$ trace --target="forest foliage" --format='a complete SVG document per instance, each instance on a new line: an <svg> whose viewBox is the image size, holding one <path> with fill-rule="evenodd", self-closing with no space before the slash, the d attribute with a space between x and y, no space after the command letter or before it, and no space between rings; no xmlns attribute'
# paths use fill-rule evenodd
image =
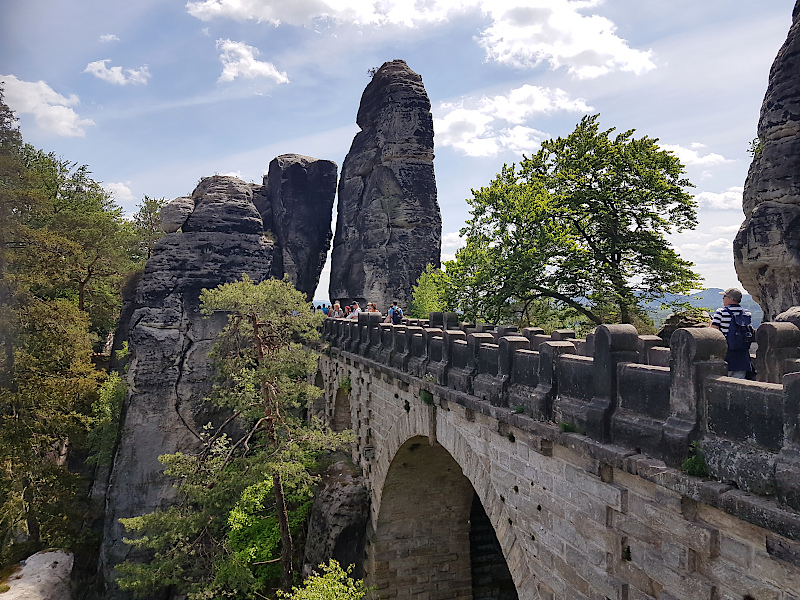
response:
<svg viewBox="0 0 800 600"><path fill-rule="evenodd" d="M45 547L64 547L79 551L96 546L99 536L87 525L91 519L88 489L95 466L108 464L115 435L116 419L125 389L120 379L98 368L93 359L104 347L108 334L115 328L121 304L120 288L127 277L142 267L154 234L154 222L128 220L110 194L94 178L87 167L24 143L14 114L5 103L0 85L0 465L0 563L5 565ZM153 201L139 211L153 210Z"/></svg>

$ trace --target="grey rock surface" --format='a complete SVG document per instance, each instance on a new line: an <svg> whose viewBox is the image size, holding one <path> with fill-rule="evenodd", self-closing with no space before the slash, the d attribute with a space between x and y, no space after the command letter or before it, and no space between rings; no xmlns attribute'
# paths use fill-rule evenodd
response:
<svg viewBox="0 0 800 600"><path fill-rule="evenodd" d="M433 165L433 124L429 100L420 77L403 60L394 60L381 66L363 92L357 118L361 130L355 137L343 165L338 190L338 217L333 247L329 293L332 300L374 301L383 312L396 300L405 308L411 299L412 286L428 264L440 265L441 223Z"/></svg>
<svg viewBox="0 0 800 600"><path fill-rule="evenodd" d="M35 554L27 558L22 566L10 576L6 582L10 589L2 594L3 600L70 600L71 596L69 584L74 561L71 553L59 550L47 550Z"/></svg>
<svg viewBox="0 0 800 600"><path fill-rule="evenodd" d="M800 306L793 306L782 312L775 317L774 321L779 322L788 322L793 324L800 329Z"/></svg>
<svg viewBox="0 0 800 600"><path fill-rule="evenodd" d="M319 277L326 260L332 237L331 225L337 178L337 166L334 162L296 154L284 154L270 161L268 173L264 178L277 248L274 257L273 272L277 278L287 274L290 281L311 300L319 282Z"/></svg>
<svg viewBox="0 0 800 600"><path fill-rule="evenodd" d="M655 335L661 337L668 345L672 335L675 330L683 328L704 327L709 327L711 315L704 311L701 315L696 315L689 313L673 313L667 316L664 322Z"/></svg>
<svg viewBox="0 0 800 600"><path fill-rule="evenodd" d="M179 197L174 199L164 206L160 210L161 225L162 230L167 233L173 233L182 228L185 222L194 209L195 203L194 199L190 197Z"/></svg>
<svg viewBox="0 0 800 600"><path fill-rule="evenodd" d="M196 206L182 227L184 232L216 232L261 234L263 229L263 221L253 202L253 186L235 177L216 175L202 179L192 194Z"/></svg>
<svg viewBox="0 0 800 600"><path fill-rule="evenodd" d="M758 129L759 148L750 166L744 189L743 204L745 219L734 241L734 262L738 277L743 285L764 310L764 321L773 319L776 315L792 306L800 305L800 0L798 0L794 9L791 29L771 68L768 88L762 105Z"/></svg>
<svg viewBox="0 0 800 600"><path fill-rule="evenodd" d="M366 531L370 502L365 480L359 467L344 459L332 464L323 475L316 489L306 542L303 573L306 577L321 564L332 558L337 560L344 568L354 564L354 576L359 578L363 577Z"/></svg>
<svg viewBox="0 0 800 600"><path fill-rule="evenodd" d="M193 194L197 207L181 233L169 233L159 240L139 282L127 327L131 358L127 375L129 389L121 425L120 437L107 494L103 544L101 548L101 565L107 585L106 598L125 598L113 583L113 568L128 557L146 560L146 556L138 555L123 541L124 530L118 518L141 515L168 506L174 498L172 483L165 477L158 456L167 453L196 450L199 446L199 432L205 423L218 421L219 415L202 400L209 389L212 372L207 354L225 323L224 315L206 319L199 312L199 290L239 279L244 272L256 282L269 277L272 269L273 243L261 231L261 219L252 203L252 188L237 178L216 176L202 180Z"/></svg>

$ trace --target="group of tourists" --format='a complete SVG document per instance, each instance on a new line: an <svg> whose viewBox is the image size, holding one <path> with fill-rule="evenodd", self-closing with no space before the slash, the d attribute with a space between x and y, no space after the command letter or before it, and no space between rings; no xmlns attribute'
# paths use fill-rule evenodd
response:
<svg viewBox="0 0 800 600"><path fill-rule="evenodd" d="M357 320L359 315L363 312L382 315L375 302L368 302L365 309L362 309L359 302L355 301L343 308L337 300L330 306L323 304L314 307L315 311L322 312L327 316L335 318L345 318ZM401 324L404 316L402 309L398 306L398 302L394 301L388 311L383 322L397 324Z"/></svg>
<svg viewBox="0 0 800 600"><path fill-rule="evenodd" d="M754 341L754 337L750 312L741 307L742 293L738 288L730 288L722 292L723 307L716 310L711 319L710 325L724 333L728 347L726 358L729 376L739 378L751 378L755 375L750 356L750 344ZM363 311L358 301L354 301L343 309L337 300L330 306L323 304L315 306L315 311L321 311L327 316L335 318L358 319L358 315L364 312L382 315L374 302L368 302ZM384 323L402 324L403 312L395 300L385 315Z"/></svg>

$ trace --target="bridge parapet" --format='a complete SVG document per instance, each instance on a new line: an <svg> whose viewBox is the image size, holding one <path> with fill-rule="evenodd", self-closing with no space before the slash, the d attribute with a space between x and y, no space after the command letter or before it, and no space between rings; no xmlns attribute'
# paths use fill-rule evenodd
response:
<svg viewBox="0 0 800 600"><path fill-rule="evenodd" d="M767 381L746 381L726 377L724 336L713 328L678 329L673 335L668 349L657 336L640 336L632 325L601 325L587 340L577 339L572 330L558 330L547 336L538 328L516 329L457 323L453 313L432 313L429 322L407 320L404 325L385 324L366 314L357 321L327 318L323 337L332 347L361 356L414 377L443 397L446 390L469 395L492 406L541 421L559 423L563 429L579 432L600 443L612 443L677 466L694 453L694 442L701 446L711 476L749 492L771 496L795 510L800 510L800 350L800 329L789 323L764 323L759 330L758 370Z"/></svg>

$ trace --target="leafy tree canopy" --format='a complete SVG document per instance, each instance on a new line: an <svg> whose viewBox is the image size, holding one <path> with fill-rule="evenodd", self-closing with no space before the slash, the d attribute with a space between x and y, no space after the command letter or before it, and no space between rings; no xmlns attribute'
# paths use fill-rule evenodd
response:
<svg viewBox="0 0 800 600"><path fill-rule="evenodd" d="M331 559L328 564L319 565L320 572L312 574L300 587L294 587L291 593L278 592L278 597L290 600L362 600L370 590L364 586L363 582L355 580L350 577L352 566L346 570L342 568L336 560Z"/></svg>
<svg viewBox="0 0 800 600"><path fill-rule="evenodd" d="M457 252L455 260L445 263L447 278L443 283L448 303L462 311L467 317L493 321L508 320L512 311L518 316L530 313L533 305L544 300L572 309L593 323L614 322L629 323L643 317L640 303L669 293L684 293L699 286L700 278L669 245L666 234L696 227L696 204L685 189L691 186L676 155L660 149L653 138L634 138L632 129L612 137L613 129L600 131L597 115L584 117L569 136L545 141L540 151L516 165L505 166L489 186L472 192L471 217L461 232L467 246Z"/></svg>

